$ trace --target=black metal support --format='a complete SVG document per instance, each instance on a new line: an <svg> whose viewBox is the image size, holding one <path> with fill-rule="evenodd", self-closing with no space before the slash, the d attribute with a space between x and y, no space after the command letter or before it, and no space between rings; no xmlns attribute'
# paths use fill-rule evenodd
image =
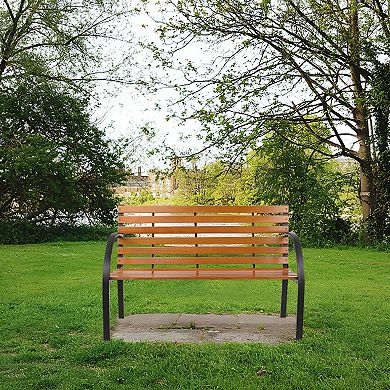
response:
<svg viewBox="0 0 390 390"><path fill-rule="evenodd" d="M118 233L111 233L107 242L105 254L104 259L103 273L102 282L102 295L103 317L103 336L104 340L110 340L110 291L109 284L111 256L114 243L118 236Z"/></svg>
<svg viewBox="0 0 390 390"><path fill-rule="evenodd" d="M287 314L287 300L288 284L288 280L282 280L281 300L281 307L280 316L281 318L285 318Z"/></svg>
<svg viewBox="0 0 390 390"><path fill-rule="evenodd" d="M288 234L292 240L294 244L294 249L295 249L298 271L298 293L297 304L296 327L296 339L298 340L302 339L303 333L304 308L304 294L305 286L304 267L304 263L302 250L300 242L298 237L295 232L289 232Z"/></svg>
<svg viewBox="0 0 390 390"><path fill-rule="evenodd" d="M118 317L121 319L125 318L124 317L124 297L123 280L119 280L117 281L118 297Z"/></svg>

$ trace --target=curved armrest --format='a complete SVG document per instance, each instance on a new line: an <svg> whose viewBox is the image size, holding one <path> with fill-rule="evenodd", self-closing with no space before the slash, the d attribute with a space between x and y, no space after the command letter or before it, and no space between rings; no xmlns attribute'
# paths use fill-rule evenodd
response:
<svg viewBox="0 0 390 390"><path fill-rule="evenodd" d="M115 233L111 233L109 237L106 245L106 249L104 258L103 275L103 281L108 281L109 279L110 270L111 258L113 246L118 236L118 233L114 232Z"/></svg>
<svg viewBox="0 0 390 390"><path fill-rule="evenodd" d="M288 232L288 236L292 239L293 242L296 255L297 266L298 270L298 282L304 282L304 262L301 244L299 239L296 233L294 232Z"/></svg>

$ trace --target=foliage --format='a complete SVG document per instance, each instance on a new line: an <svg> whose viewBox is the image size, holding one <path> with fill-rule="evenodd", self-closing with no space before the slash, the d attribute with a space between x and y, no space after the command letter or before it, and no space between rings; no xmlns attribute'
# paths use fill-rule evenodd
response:
<svg viewBox="0 0 390 390"><path fill-rule="evenodd" d="M228 169L220 160L207 165L201 169L190 169L182 168L175 173L178 185L177 197L187 204L200 205L231 205L235 203L236 194L241 190L241 184L238 173Z"/></svg>
<svg viewBox="0 0 390 390"><path fill-rule="evenodd" d="M172 389L281 390L294 389L321 390L335 389L384 390L389 387L388 367L390 336L388 330L389 301L385 294L388 284L389 264L386 253L366 250L308 249L304 250L307 291L304 336L301 342L289 342L271 346L260 343L141 343L127 343L117 340L102 342L101 311L101 285L98 281L102 271L104 243L64 243L18 246L0 246L2 285L0 292L1 315L0 320L0 387L4 389L122 389ZM222 281L136 281L125 284L125 313L250 313L255 312L278 313L280 305L280 282ZM295 311L296 284L290 283L288 313L292 315ZM112 313L116 312L116 288L112 288ZM260 369L266 370L266 375L258 376Z"/></svg>
<svg viewBox="0 0 390 390"><path fill-rule="evenodd" d="M147 204L151 203L155 199L152 194L147 190L141 190L139 194L134 193L130 196L128 196L124 197L121 201L122 204L133 205L140 205Z"/></svg>
<svg viewBox="0 0 390 390"><path fill-rule="evenodd" d="M356 196L348 193L355 184L357 173L353 168L342 171L338 165L323 159L322 154L313 152L310 148L302 146L303 143L317 143L316 138L305 133L300 126L285 122L272 121L267 127L268 132L261 145L246 155L245 165L237 165L237 169L220 160L207 165L202 169L181 169L176 174L179 186L176 197L180 199L186 204L222 205L289 204L291 213L290 228L297 232L305 245L320 246L338 243L351 243L355 238L351 229L352 223L356 223L356 216L351 215L355 212L360 212ZM316 131L325 137L330 131L324 126L318 123ZM327 148L323 145L316 145L318 149L326 152Z"/></svg>
<svg viewBox="0 0 390 390"><path fill-rule="evenodd" d="M87 225L71 225L63 223L52 226L48 226L43 224L37 224L29 222L17 221L11 222L2 220L4 221L0 221L0 245L9 244L13 245L18 244L31 244L47 242L72 241L105 241L111 232L115 230L114 227L110 227L99 225L95 226Z"/></svg>
<svg viewBox="0 0 390 390"><path fill-rule="evenodd" d="M373 242L381 242L383 239L381 232L385 238L384 242L389 243L390 239L390 136L390 92L389 88L390 82L390 67L387 63L386 65L377 65L375 73L375 80L371 93L372 97L371 99L375 109L374 113L375 119L375 148L373 156L375 162L374 173L375 186L377 190L377 198L378 196L377 206L370 217L363 226L362 236L363 240L369 244Z"/></svg>
<svg viewBox="0 0 390 390"><path fill-rule="evenodd" d="M373 138L370 133L370 117L378 122L378 112L388 114L389 101L380 75L388 74L390 31L388 3L383 0L351 1L345 2L318 0L286 0L274 2L267 1L211 0L171 0L160 2L162 9L168 9L157 28L162 42L150 44L154 60L159 62L167 71L161 79L152 76L150 83L152 87L169 86L180 92L178 102L184 106L172 114L184 119L196 119L202 122L205 140L220 150L230 161L238 156L242 157L248 149L255 147L268 131L266 124L272 121L288 120L301 124L307 134L315 137L318 142L306 142L303 146L329 157L345 156L358 162L360 166L360 189L356 188L362 207L362 216L365 221L378 211L377 221L388 219L389 194L374 177L384 177L387 173L386 167L374 155L381 142L388 151L389 126L382 126L380 133L375 125ZM371 233L373 240L382 240L385 235L385 225L377 223ZM324 137L313 125L318 121L325 122L331 131L330 135ZM330 147L326 151L317 149L319 142ZM185 53L185 61L177 55L180 50ZM178 69L183 73L183 79L178 78ZM349 142L353 138L353 147Z"/></svg>
<svg viewBox="0 0 390 390"><path fill-rule="evenodd" d="M290 223L290 229L297 232L304 244L314 246L344 242L352 237L349 222L346 218L342 219L341 215L346 205L341 199L341 192L347 184L348 177L327 162L321 161L319 153L314 153L309 149L301 146L303 133L299 130L299 126L284 125L279 127L277 132L273 131L269 133L256 153L249 157L248 166L249 164L248 186L252 189L246 201L251 204L289 204L291 216ZM290 140L296 141L292 144Z"/></svg>
<svg viewBox="0 0 390 390"><path fill-rule="evenodd" d="M78 2L67 0L3 0L0 7L0 81L11 85L15 80L37 78L41 80L54 80L66 84L68 88L88 88L85 84L92 81L105 80L111 80L119 82L126 82L124 75L119 73L121 63L127 58L118 54L112 55L115 40L123 40L126 25L125 21L129 11L124 2L120 3L116 1L106 0L93 0ZM104 61L104 66L99 67Z"/></svg>
<svg viewBox="0 0 390 390"><path fill-rule="evenodd" d="M87 218L90 222L112 223L113 210L117 202L112 193L111 185L121 182L125 174L124 165L116 145L105 138L104 132L91 123L87 107L89 101L81 96L75 96L60 89L55 83L35 83L32 79L29 84L18 84L11 88L1 87L0 92L0 170L0 218L8 220L38 221L53 224L66 221L71 223L80 218Z"/></svg>

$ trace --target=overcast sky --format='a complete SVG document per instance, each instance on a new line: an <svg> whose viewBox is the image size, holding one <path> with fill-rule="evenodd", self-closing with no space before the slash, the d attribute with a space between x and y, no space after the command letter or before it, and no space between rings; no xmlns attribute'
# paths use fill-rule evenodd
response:
<svg viewBox="0 0 390 390"><path fill-rule="evenodd" d="M186 150L190 147L194 150L201 148L203 144L200 140L196 139L195 135L200 126L197 122L191 121L183 125L172 119L166 121L169 101L175 97L173 90L161 90L154 94L143 95L133 86L121 86L113 84L99 88L100 108L94 112L94 118L99 124L107 129L107 135L112 138L133 136L137 137L141 132L142 126L149 125L156 130L156 136L152 142L147 143L145 139L138 151L137 157L145 172L149 169L155 167L161 168L165 166L161 155L150 156L147 151L153 148L159 148L163 142L179 152ZM145 16L133 16L131 25L131 29L134 35L132 41L156 41L158 37L154 30L155 24L151 19ZM138 65L127 69L135 74L144 72L149 64L148 53L141 52L136 54ZM122 52L132 49L127 43L119 43L107 48L106 56L120 56ZM186 52L178 54L186 59ZM183 135L187 137L184 142L180 139ZM156 104L160 106L159 110L154 109ZM191 52L194 56L203 54Z"/></svg>

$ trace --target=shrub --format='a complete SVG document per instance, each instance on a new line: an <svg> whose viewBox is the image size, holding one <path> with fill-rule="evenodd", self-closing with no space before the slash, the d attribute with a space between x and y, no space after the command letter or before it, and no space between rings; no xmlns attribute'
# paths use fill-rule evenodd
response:
<svg viewBox="0 0 390 390"><path fill-rule="evenodd" d="M105 226L77 225L60 224L52 226L23 222L16 222L0 221L0 244L27 244L48 242L57 241L95 241L106 240L108 236L116 228Z"/></svg>

